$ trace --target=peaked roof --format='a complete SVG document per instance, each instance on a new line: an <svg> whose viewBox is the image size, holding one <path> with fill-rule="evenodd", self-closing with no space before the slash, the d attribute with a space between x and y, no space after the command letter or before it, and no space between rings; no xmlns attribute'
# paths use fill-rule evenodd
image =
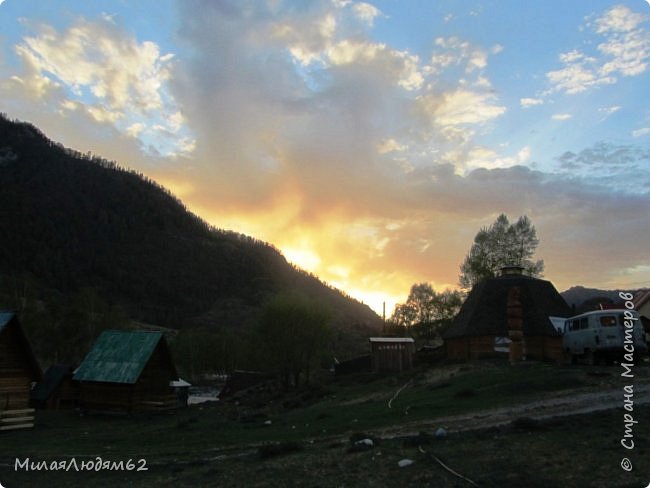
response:
<svg viewBox="0 0 650 488"><path fill-rule="evenodd" d="M525 336L554 336L559 334L548 317L570 317L571 309L552 284L548 281L521 275L508 274L499 277L483 280L473 287L450 328L443 334L443 338L451 338L471 336L508 336L507 313L507 299L510 288L514 286L520 287L523 319L522 329Z"/></svg>
<svg viewBox="0 0 650 488"><path fill-rule="evenodd" d="M163 347L165 354L169 357L174 377L178 377L162 332L154 331L125 331L107 330L102 333L75 373L73 379L79 381L109 382L116 383L133 384L137 382L144 368L159 344Z"/></svg>
<svg viewBox="0 0 650 488"><path fill-rule="evenodd" d="M414 339L410 337L370 337L368 342L396 343L415 343Z"/></svg>
<svg viewBox="0 0 650 488"><path fill-rule="evenodd" d="M38 401L47 401L55 390L61 383L66 376L68 374L72 372L72 368L68 365L62 364L54 364L47 369L43 376L43 380L34 387L31 393L31 399Z"/></svg>
<svg viewBox="0 0 650 488"><path fill-rule="evenodd" d="M42 377L42 371L34 354L30 344L18 320L16 313L4 311L5 312L0 312L0 334L12 327L12 323L20 344L21 345L30 367L32 371L32 376L33 380L40 380Z"/></svg>

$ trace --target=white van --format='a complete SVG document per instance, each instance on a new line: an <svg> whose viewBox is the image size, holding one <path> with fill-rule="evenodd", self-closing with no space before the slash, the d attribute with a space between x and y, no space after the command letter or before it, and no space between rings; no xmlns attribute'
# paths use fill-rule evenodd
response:
<svg viewBox="0 0 650 488"><path fill-rule="evenodd" d="M566 319L564 327L563 342L563 349L574 364L579 358L588 364L594 364L601 361L609 363L622 360L624 354L630 350L633 344L635 363L648 358L648 347L645 340L645 332L638 313L632 310L618 309L611 310L598 310L585 313ZM632 328L625 327L625 321L634 323ZM628 349L624 349L627 339Z"/></svg>

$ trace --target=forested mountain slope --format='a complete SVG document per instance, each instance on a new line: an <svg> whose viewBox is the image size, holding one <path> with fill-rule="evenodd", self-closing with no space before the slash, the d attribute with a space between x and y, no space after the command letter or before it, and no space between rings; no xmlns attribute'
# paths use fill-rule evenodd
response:
<svg viewBox="0 0 650 488"><path fill-rule="evenodd" d="M84 290L91 290L106 304L118 304L131 319L173 328L195 325L235 327L253 323L258 309L267 298L279 292L296 290L332 308L335 323L341 327L360 325L379 326L380 318L366 306L325 285L315 277L295 268L271 245L237 233L213 228L191 213L168 191L146 177L95 156L81 154L51 141L32 125L12 121L2 116L0 123L0 290L4 307L24 298L26 282L38 298L46 302Z"/></svg>

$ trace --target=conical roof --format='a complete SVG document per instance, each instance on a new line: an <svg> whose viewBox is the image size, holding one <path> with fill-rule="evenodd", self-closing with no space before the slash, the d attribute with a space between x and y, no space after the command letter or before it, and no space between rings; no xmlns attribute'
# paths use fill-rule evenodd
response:
<svg viewBox="0 0 650 488"><path fill-rule="evenodd" d="M505 274L498 277L483 280L473 287L451 326L442 337L446 339L473 336L493 336L504 337L508 335L507 309L508 293L512 287L519 287L523 319L522 328L524 336L555 336L559 334L550 321L549 316L568 317L572 314L570 308L551 282L518 274Z"/></svg>

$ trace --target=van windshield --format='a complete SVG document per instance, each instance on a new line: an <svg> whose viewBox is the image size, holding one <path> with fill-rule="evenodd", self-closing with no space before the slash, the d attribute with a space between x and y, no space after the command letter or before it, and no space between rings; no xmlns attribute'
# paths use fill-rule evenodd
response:
<svg viewBox="0 0 650 488"><path fill-rule="evenodd" d="M617 325L617 321L616 316L612 315L609 315L605 316L601 316L600 319L600 325L604 327L612 327Z"/></svg>

